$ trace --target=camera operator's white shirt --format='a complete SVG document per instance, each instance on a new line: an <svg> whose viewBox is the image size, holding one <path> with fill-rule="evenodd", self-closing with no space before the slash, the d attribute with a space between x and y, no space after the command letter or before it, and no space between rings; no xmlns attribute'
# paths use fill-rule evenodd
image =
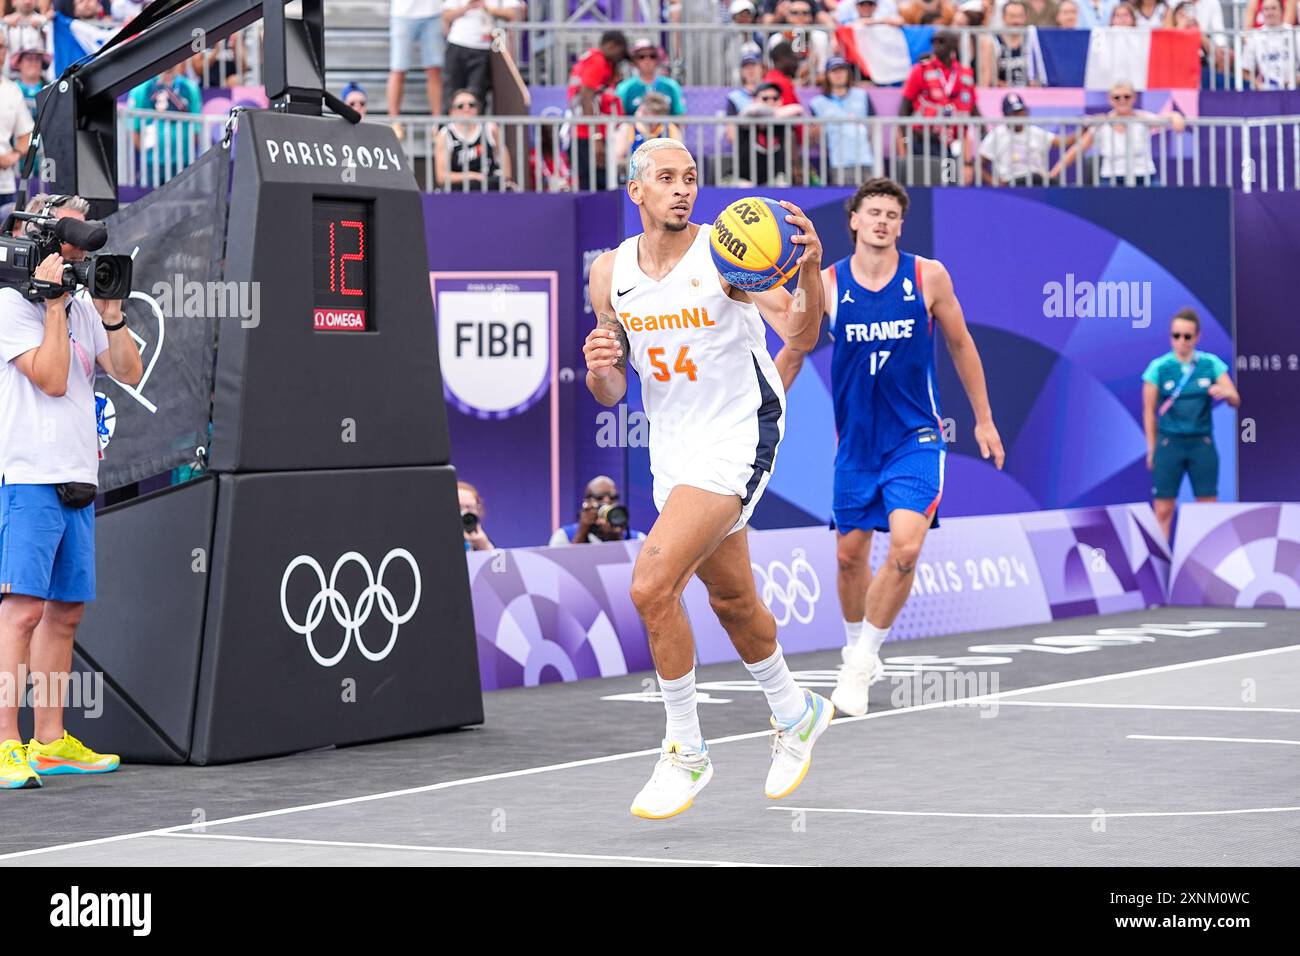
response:
<svg viewBox="0 0 1300 956"><path fill-rule="evenodd" d="M90 301L70 296L67 307L71 336L92 367L89 376L75 346L71 350L67 394L57 398L45 394L12 363L15 358L40 346L44 340L45 306L28 301L14 288L0 288L0 387L0 476L8 484L54 484L68 482L98 483L99 447L93 380L97 355L108 349L108 340L99 315Z"/></svg>
<svg viewBox="0 0 1300 956"><path fill-rule="evenodd" d="M0 78L0 150L7 151L15 149L17 139L24 135L32 132L34 124L31 113L17 84L7 78ZM16 192L16 165L0 170L0 195Z"/></svg>

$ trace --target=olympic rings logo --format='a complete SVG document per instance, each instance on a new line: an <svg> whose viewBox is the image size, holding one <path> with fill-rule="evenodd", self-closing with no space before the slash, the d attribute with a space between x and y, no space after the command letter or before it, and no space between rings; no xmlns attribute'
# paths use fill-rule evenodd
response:
<svg viewBox="0 0 1300 956"><path fill-rule="evenodd" d="M788 567L779 561L771 561L766 569L751 561L751 566L760 584L760 591L763 602L773 613L778 626L785 626L792 618L802 624L809 624L813 620L816 603L820 596L820 582L803 549L797 548L792 550L792 561ZM779 607L773 608L773 601L779 602Z"/></svg>
<svg viewBox="0 0 1300 956"><path fill-rule="evenodd" d="M312 556L300 555L289 563L282 577L280 592L281 609L286 623L295 633L305 636L308 652L322 667L333 667L345 656L354 638L363 656L370 661L380 661L387 657L395 645L400 627L414 616L421 598L421 578L417 564L410 551L396 547L386 555L380 565L376 576L366 558L358 552L350 551L339 557L332 570L327 584L322 566ZM320 588L308 606L305 621L299 624L291 615L287 602L287 586L292 575L299 566L309 567L315 572ZM409 565L413 575L415 588L410 607L399 615L393 594L384 584L384 577L390 563L399 557ZM324 619L327 605L336 621L344 630L344 639L337 653L328 657L322 655L314 644L313 635ZM354 607L350 607L336 585L341 569L353 562L364 570L367 582ZM371 651L362 640L361 628L369 618L377 602L380 614L392 626L387 644L378 651Z"/></svg>

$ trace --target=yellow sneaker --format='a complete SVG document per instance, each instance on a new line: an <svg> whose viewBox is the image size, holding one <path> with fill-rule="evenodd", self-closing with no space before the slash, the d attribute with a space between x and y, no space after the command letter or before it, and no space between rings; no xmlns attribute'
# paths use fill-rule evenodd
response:
<svg viewBox="0 0 1300 956"><path fill-rule="evenodd" d="M65 731L64 738L44 745L33 738L27 746L27 755L32 769L40 775L105 773L116 770L120 764L120 758L114 754L98 754Z"/></svg>
<svg viewBox="0 0 1300 956"><path fill-rule="evenodd" d="M42 785L41 779L29 764L26 748L17 738L0 742L0 788L7 789L38 788Z"/></svg>

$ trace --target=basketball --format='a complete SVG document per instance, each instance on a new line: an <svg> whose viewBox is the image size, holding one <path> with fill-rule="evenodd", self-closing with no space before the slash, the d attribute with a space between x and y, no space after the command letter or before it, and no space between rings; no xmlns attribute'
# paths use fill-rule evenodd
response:
<svg viewBox="0 0 1300 956"><path fill-rule="evenodd" d="M728 283L744 291L764 291L789 281L796 273L803 248L790 240L802 231L784 220L788 211L774 199L759 197L747 197L729 204L714 221L711 234L711 253L719 272Z"/></svg>

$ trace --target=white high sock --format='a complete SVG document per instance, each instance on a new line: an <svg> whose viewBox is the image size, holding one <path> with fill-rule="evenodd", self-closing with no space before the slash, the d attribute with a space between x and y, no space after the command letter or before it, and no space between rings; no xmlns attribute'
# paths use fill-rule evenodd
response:
<svg viewBox="0 0 1300 956"><path fill-rule="evenodd" d="M844 626L847 646L851 649L856 646L862 635L864 623L864 621L851 622L845 619Z"/></svg>
<svg viewBox="0 0 1300 956"><path fill-rule="evenodd" d="M667 714L666 739L671 743L676 743L695 749L703 749L703 740L697 714L695 672L693 668L681 677L669 680L657 675Z"/></svg>
<svg viewBox="0 0 1300 956"><path fill-rule="evenodd" d="M878 656L880 650L888 635L891 628L877 628L868 622L864 621L863 631L860 643L863 648Z"/></svg>
<svg viewBox="0 0 1300 956"><path fill-rule="evenodd" d="M778 643L775 653L765 660L745 665L764 692L777 722L784 725L792 724L803 715L807 702L804 692L794 681L784 659L782 649Z"/></svg>

